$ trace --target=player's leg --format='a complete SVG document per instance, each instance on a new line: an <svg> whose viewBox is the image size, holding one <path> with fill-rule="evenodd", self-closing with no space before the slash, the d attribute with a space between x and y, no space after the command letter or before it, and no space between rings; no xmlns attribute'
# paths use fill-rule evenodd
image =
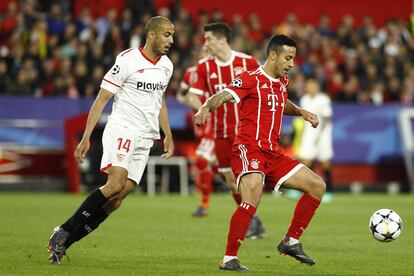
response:
<svg viewBox="0 0 414 276"><path fill-rule="evenodd" d="M48 249L51 254L49 257L49 261L54 264L59 264L62 257L65 253L66 249L65 244L70 235L76 232L78 228L83 227L90 218L97 216L102 216L102 206L107 202L110 197L120 193L126 184L127 170L121 167L112 167L108 169L108 179L105 185L97 189L91 193L89 195L71 217L64 223L54 229L49 241Z"/></svg>
<svg viewBox="0 0 414 276"><path fill-rule="evenodd" d="M322 161L320 162L323 170L325 183L326 183L326 192L323 197L322 202L327 203L332 201L333 199L333 187L332 180L331 165L329 160L327 161Z"/></svg>
<svg viewBox="0 0 414 276"><path fill-rule="evenodd" d="M311 159L304 159L300 161L304 164L304 165L312 170L313 170L314 165L314 161Z"/></svg>
<svg viewBox="0 0 414 276"><path fill-rule="evenodd" d="M119 194L124 188L126 184L127 176L128 172L125 168L119 167L112 167L108 169L108 179L105 185L96 190L89 195L74 214L71 218L70 218L63 224L61 226L64 230L70 233L74 232L76 228L83 224L87 221L89 217L93 215L97 210L102 209L102 206L111 198Z"/></svg>
<svg viewBox="0 0 414 276"><path fill-rule="evenodd" d="M99 213L102 215L100 211L105 203L112 197L120 193L126 184L128 173L128 167L133 155L136 141L135 137L126 129L118 126L114 126L107 124L102 137L103 151L101 166L101 170L109 175L106 184L92 192L85 200L73 215L63 224L55 228L49 240L49 244L48 249L51 254L48 261L55 264L59 264L62 257L66 252L65 244L70 235L76 232L77 229L84 226L87 222Z"/></svg>
<svg viewBox="0 0 414 276"><path fill-rule="evenodd" d="M321 202L331 202L333 198L332 191L333 193L332 180L331 165L330 161L333 157L334 152L333 152L331 124L328 124L329 129L325 129L319 142L317 146L318 148L318 154L317 158L321 165L324 175L324 179L326 183L326 192Z"/></svg>
<svg viewBox="0 0 414 276"><path fill-rule="evenodd" d="M196 180L196 184L201 194L201 201L199 206L196 210L192 215L195 217L202 217L208 215L209 200L212 189L212 183L214 174L212 172L208 162L206 159L200 156L197 156L196 164L198 171L197 179Z"/></svg>
<svg viewBox="0 0 414 276"><path fill-rule="evenodd" d="M86 236L99 227L100 224L107 219L109 215L120 207L123 200L130 192L134 191L136 185L134 181L128 179L124 188L121 192L110 199L101 207L103 208L98 209L95 215L86 222L83 226L79 228L72 234L68 238L65 244L67 250L73 243L74 243L80 240Z"/></svg>
<svg viewBox="0 0 414 276"><path fill-rule="evenodd" d="M230 224L225 255L219 269L228 270L247 270L247 268L240 264L237 258L238 251L240 246L243 241L250 222L258 207L263 189L263 174L259 172L252 172L241 176L239 186L242 197L242 202L235 211L231 219Z"/></svg>
<svg viewBox="0 0 414 276"><path fill-rule="evenodd" d="M233 139L229 138L230 139L216 139L216 153L219 163L219 172L221 172L224 177L227 184L230 189L231 189L232 195L237 205L240 205L242 199L236 184L236 180L232 170L231 169L231 163L232 147ZM262 238L265 232L265 229L258 215L256 213L250 223L249 227L246 233L246 237L254 239Z"/></svg>
<svg viewBox="0 0 414 276"><path fill-rule="evenodd" d="M301 166L297 171L292 171L293 175L289 175L282 185L282 187L286 188L299 190L303 192L303 194L297 203L291 223L285 237L278 246L278 250L283 254L289 255L306 264L311 265L315 264L314 260L303 252L302 246L299 240L303 232L307 227L314 215L317 208L318 208L325 191L326 186L322 179L305 166Z"/></svg>
<svg viewBox="0 0 414 276"><path fill-rule="evenodd" d="M192 215L195 217L202 217L207 215L208 211L210 195L212 191L213 187L213 180L214 174L211 168L210 164L217 162L215 157L214 150L215 145L213 139L206 138L202 138L197 148L196 153L196 165L198 172L196 180L196 184L201 194L201 201L199 206L196 210Z"/></svg>

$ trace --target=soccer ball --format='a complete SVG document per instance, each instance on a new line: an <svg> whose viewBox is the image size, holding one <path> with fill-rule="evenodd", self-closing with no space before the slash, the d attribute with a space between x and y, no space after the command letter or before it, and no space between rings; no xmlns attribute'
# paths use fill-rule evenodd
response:
<svg viewBox="0 0 414 276"><path fill-rule="evenodd" d="M369 228L374 238L379 241L384 242L388 242L392 241L396 239L400 236L403 226L402 221L400 217L395 211L388 209L381 209L374 212L370 219L369 224Z"/></svg>

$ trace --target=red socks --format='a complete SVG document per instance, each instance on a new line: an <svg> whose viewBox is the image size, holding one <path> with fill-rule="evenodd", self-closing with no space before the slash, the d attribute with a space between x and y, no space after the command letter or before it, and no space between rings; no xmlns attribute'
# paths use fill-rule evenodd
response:
<svg viewBox="0 0 414 276"><path fill-rule="evenodd" d="M306 193L304 193L297 203L296 206L291 224L286 235L286 236L291 237L295 239L299 239L303 232L306 228L314 215L314 214L320 203L320 200L313 197Z"/></svg>
<svg viewBox="0 0 414 276"><path fill-rule="evenodd" d="M210 168L209 167L208 161L202 158L198 157L196 161L196 165L199 171L199 173L197 179L197 187L200 189L201 193L201 205L199 205L203 208L208 208L209 204L209 197L213 187L213 179L214 175Z"/></svg>
<svg viewBox="0 0 414 276"><path fill-rule="evenodd" d="M248 228L251 219L256 212L256 208L252 205L245 203L241 203L235 211L231 219L225 255L230 256L237 256L237 253L241 244L244 240L245 234Z"/></svg>
<svg viewBox="0 0 414 276"><path fill-rule="evenodd" d="M201 199L201 207L206 208L208 208L209 204L209 199L212 189L213 183L213 177L214 177L213 173L209 170L204 170L206 171L201 172L199 177L200 181L199 183L202 198Z"/></svg>

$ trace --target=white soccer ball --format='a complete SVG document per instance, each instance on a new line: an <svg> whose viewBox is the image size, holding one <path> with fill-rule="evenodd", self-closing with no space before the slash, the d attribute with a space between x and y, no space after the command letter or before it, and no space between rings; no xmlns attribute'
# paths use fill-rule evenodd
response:
<svg viewBox="0 0 414 276"><path fill-rule="evenodd" d="M395 211L388 209L381 209L374 212L370 219L369 224L369 228L374 238L379 241L384 242L389 242L394 240L398 238L402 232L403 226L401 218Z"/></svg>

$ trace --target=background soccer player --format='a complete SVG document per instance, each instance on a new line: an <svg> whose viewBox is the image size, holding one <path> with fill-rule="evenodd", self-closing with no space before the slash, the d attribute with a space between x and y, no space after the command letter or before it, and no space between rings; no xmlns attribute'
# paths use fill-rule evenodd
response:
<svg viewBox="0 0 414 276"><path fill-rule="evenodd" d="M213 189L213 181L214 173L212 167L217 165L217 160L214 149L214 142L211 121L209 119L205 126L198 126L194 124L194 134L198 144L196 151L196 157L195 164L197 168L196 186L200 190L201 196L201 201L199 207L191 214L195 217L202 217L208 215L209 201L210 195ZM198 78L196 70L196 66L190 66L185 72L178 91L177 94L177 100L181 103L190 107L196 111L209 96L207 91L199 98L198 96L194 97L189 93L189 89ZM193 54L198 57L197 60L206 57L209 53L203 48Z"/></svg>
<svg viewBox="0 0 414 276"><path fill-rule="evenodd" d="M231 29L227 24L220 22L215 22L204 26L204 35L205 41L204 45L211 55L201 60L196 68L198 79L190 89L190 92L202 96L206 90L211 95L222 92L238 74L246 70L254 70L260 65L254 57L232 50L229 44L231 37ZM227 184L232 191L233 196L237 204L241 204L241 197L235 185L235 178L231 168L231 148L236 134L238 130L239 117L239 113L237 105L233 103L225 103L213 113L212 120L216 154L218 161L218 171L223 174ZM255 216L246 235L253 238L258 238L262 236L264 232L264 228L259 218Z"/></svg>
<svg viewBox="0 0 414 276"><path fill-rule="evenodd" d="M160 139L159 130L160 125L165 136L163 157L168 158L173 154L174 148L173 139L169 124L167 107L164 94L173 72L173 64L166 55L173 42L174 26L168 18L159 16L150 19L145 27L146 37L146 42L143 48L132 48L124 51L117 56L115 63L105 76L101 84L101 89L90 110L82 140L76 148L75 157L81 163L89 149L89 142L91 134L107 102L115 97L112 112L105 127L102 139L103 143L103 154L101 164L101 171L108 174L107 183L91 193L72 216L63 224L55 228L49 241L49 262L58 265L67 248L74 242L79 240L95 229L114 211L119 208L123 199L139 184L149 156L149 152L154 139Z"/></svg>
<svg viewBox="0 0 414 276"><path fill-rule="evenodd" d="M300 98L300 106L305 109L315 113L321 122L318 128L313 128L308 124L304 124L298 156L303 163L310 168L313 169L316 160L321 163L327 187L327 191L324 196L322 202L328 202L332 200L332 182L330 161L333 156L332 127L332 120L331 120L333 113L331 101L328 95L320 91L320 86L315 78L308 78L305 83L305 90L306 94Z"/></svg>
<svg viewBox="0 0 414 276"><path fill-rule="evenodd" d="M267 47L267 58L264 66L250 72L245 72L232 81L231 85L222 92L209 98L199 110L195 116L196 123L202 125L209 116L209 112L216 110L222 104L229 101L240 103L240 117L239 130L232 149L232 169L237 178L237 182L242 198L242 202L238 207L231 218L226 250L220 269L227 270L248 270L238 261L237 254L240 246L243 241L249 223L259 204L264 184L278 191L281 187L300 190L304 193L297 203L291 224L284 238L277 247L280 253L289 255L303 263L310 265L316 263L303 251L299 238L308 225L319 205L325 191L325 184L322 179L305 166L297 161L283 154L280 150L278 143L281 127L283 114L301 116L315 127L320 123L316 115L293 104L287 97L287 88L289 80L286 75L293 66L296 53L296 42L285 35L274 35L270 40Z"/></svg>

